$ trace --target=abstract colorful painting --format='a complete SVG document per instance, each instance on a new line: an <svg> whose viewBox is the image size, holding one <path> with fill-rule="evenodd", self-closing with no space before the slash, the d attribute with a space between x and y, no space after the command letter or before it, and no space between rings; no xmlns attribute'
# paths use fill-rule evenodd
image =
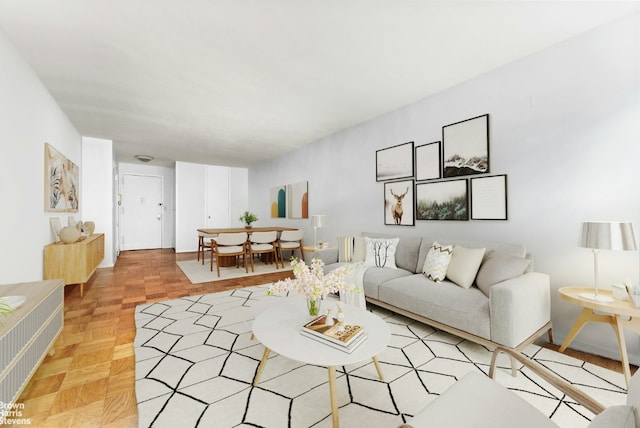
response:
<svg viewBox="0 0 640 428"><path fill-rule="evenodd" d="M286 186L283 185L270 188L270 208L271 218L286 218Z"/></svg>
<svg viewBox="0 0 640 428"><path fill-rule="evenodd" d="M309 218L308 211L308 181L296 183L287 185L287 198L288 202L287 211L287 216L290 218Z"/></svg>
<svg viewBox="0 0 640 428"><path fill-rule="evenodd" d="M45 211L68 212L78 212L79 206L79 167L76 165L55 149L52 145L45 143L44 155L45 159L45 169L44 174L45 184L44 201Z"/></svg>

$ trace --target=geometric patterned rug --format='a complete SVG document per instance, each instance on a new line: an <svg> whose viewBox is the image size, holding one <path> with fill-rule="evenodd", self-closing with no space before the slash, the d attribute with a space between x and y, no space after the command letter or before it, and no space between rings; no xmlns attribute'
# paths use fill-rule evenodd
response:
<svg viewBox="0 0 640 428"><path fill-rule="evenodd" d="M251 326L257 307L277 297L265 297L268 284L141 305L135 308L136 335L134 343L136 367L136 390L139 427L287 427L292 428L331 427L331 416L326 368L304 364L284 358L272 352L257 386L251 385L264 349L258 341L251 339ZM368 309L385 320L390 327L392 335L389 345L378 357L385 379L380 381L372 361L336 368L340 424L344 427L395 427L410 421L411 417L469 371L488 373L492 353L484 347L368 304ZM516 378L510 375L510 361L502 354L496 381L515 392L548 416L560 427L586 427L593 415L587 410L524 367L520 367ZM626 387L623 375L532 344L524 353L583 390L606 406L624 404L626 399Z"/></svg>

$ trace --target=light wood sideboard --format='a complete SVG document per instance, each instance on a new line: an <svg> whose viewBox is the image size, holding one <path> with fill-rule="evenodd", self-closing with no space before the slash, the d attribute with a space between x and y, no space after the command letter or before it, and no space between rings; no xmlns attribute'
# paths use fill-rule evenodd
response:
<svg viewBox="0 0 640 428"><path fill-rule="evenodd" d="M104 257L104 234L94 234L80 241L71 244L67 244L60 242L53 243L45 246L44 255L44 279L51 279L62 278L65 285L70 284L80 284L80 291L82 297L84 284L89 280Z"/></svg>
<svg viewBox="0 0 640 428"><path fill-rule="evenodd" d="M0 337L0 401L6 405L0 410L0 419L4 416L2 410L6 410L9 403L15 403L24 388L48 352L52 356L54 343L62 331L64 319L64 301L63 282L59 279L43 281L0 285L0 296L25 296L27 300L19 307L13 310L13 314L1 318Z"/></svg>

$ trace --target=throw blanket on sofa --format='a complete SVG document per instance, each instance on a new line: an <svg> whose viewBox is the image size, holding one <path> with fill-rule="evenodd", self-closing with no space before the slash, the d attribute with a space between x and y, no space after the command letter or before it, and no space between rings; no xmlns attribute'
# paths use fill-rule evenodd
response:
<svg viewBox="0 0 640 428"><path fill-rule="evenodd" d="M353 292L346 292L340 293L340 300L345 303L353 305L366 310L365 296L363 286L364 282L363 278L367 268L364 264L364 262L349 263L347 276L345 278L346 282L355 284L358 290Z"/></svg>

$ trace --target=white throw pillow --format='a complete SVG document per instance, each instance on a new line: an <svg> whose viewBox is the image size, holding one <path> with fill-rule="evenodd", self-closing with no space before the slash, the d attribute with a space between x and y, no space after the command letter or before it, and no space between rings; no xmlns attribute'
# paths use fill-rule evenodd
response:
<svg viewBox="0 0 640 428"><path fill-rule="evenodd" d="M456 284L468 290L473 284L483 259L485 248L473 249L462 247L457 245L453 248L453 252L449 266L446 274L447 278Z"/></svg>
<svg viewBox="0 0 640 428"><path fill-rule="evenodd" d="M423 268L423 274L428 278L434 281L439 282L445 279L448 267L452 256L453 246L441 245L436 241L432 245L427 255Z"/></svg>
<svg viewBox="0 0 640 428"><path fill-rule="evenodd" d="M635 413L633 407L630 405L618 405L616 406L610 406L596 416L587 427L589 428L636 428Z"/></svg>
<svg viewBox="0 0 640 428"><path fill-rule="evenodd" d="M352 262L363 262L366 258L366 242L363 236L354 236L354 242Z"/></svg>
<svg viewBox="0 0 640 428"><path fill-rule="evenodd" d="M395 269L397 268L395 260L395 255L399 239L399 238L386 239L365 237L366 247L366 253L365 266L390 268Z"/></svg>

